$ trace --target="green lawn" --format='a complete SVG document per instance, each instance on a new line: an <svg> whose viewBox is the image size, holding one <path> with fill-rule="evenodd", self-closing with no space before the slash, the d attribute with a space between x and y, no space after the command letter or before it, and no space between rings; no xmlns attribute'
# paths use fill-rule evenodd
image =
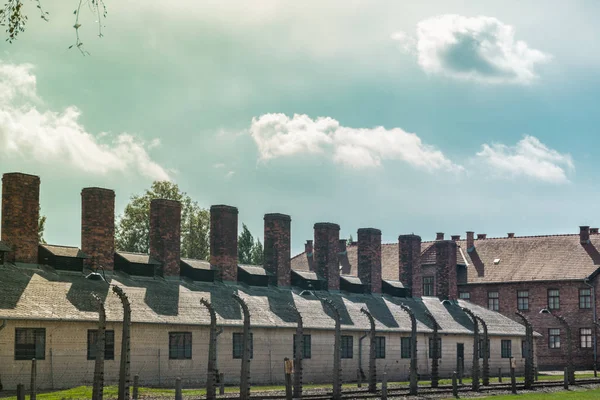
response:
<svg viewBox="0 0 600 400"><path fill-rule="evenodd" d="M507 395L495 396L479 397L475 399L479 400L483 399L504 400L522 399L527 400L579 400L596 399L600 398L600 389L593 389L595 390L568 391L564 391L549 393L530 393L518 395ZM452 397L447 400L453 399Z"/></svg>

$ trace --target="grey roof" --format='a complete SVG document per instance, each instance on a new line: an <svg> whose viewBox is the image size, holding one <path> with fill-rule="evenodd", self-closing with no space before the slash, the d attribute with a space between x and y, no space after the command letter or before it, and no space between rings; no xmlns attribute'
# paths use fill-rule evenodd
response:
<svg viewBox="0 0 600 400"><path fill-rule="evenodd" d="M362 285L363 283L360 278L359 278L355 276L343 275L341 275L340 278L348 282L349 283L357 285Z"/></svg>
<svg viewBox="0 0 600 400"><path fill-rule="evenodd" d="M245 265L241 264L237 266L240 269L251 275L262 276L266 276L270 275L264 268L260 266L250 265Z"/></svg>
<svg viewBox="0 0 600 400"><path fill-rule="evenodd" d="M0 252L10 252L11 250L11 249L6 242L0 241Z"/></svg>
<svg viewBox="0 0 600 400"><path fill-rule="evenodd" d="M40 244L40 248L41 246L55 256L63 257L76 258L90 258L86 254L77 247L67 246L54 245L44 244Z"/></svg>
<svg viewBox="0 0 600 400"><path fill-rule="evenodd" d="M319 279L318 274L317 276L316 272L309 271L293 270L293 273L295 273L301 277L307 280L309 280L318 281Z"/></svg>
<svg viewBox="0 0 600 400"><path fill-rule="evenodd" d="M399 281L389 280L382 280L391 286L397 288L404 288L404 287L403 283Z"/></svg>
<svg viewBox="0 0 600 400"><path fill-rule="evenodd" d="M154 265L161 265L161 263L152 258L147 254L135 253L118 251L117 254L126 260L131 263L141 264Z"/></svg>
<svg viewBox="0 0 600 400"><path fill-rule="evenodd" d="M184 258L180 258L181 262L187 265L192 268L196 269L205 270L210 270L212 269L210 264L208 261L202 260Z"/></svg>
<svg viewBox="0 0 600 400"><path fill-rule="evenodd" d="M242 311L230 295L236 291L248 304L252 318L252 325L256 327L281 327L294 328L296 324L295 314L288 305L293 303L302 314L305 328L315 329L334 329L334 322L329 311L315 296L303 297L291 290L272 287L257 288L219 283L175 281L160 279L140 279L117 272L108 278L110 284L120 286L129 297L132 310L132 322L137 323L155 323L185 325L209 325L209 313L200 303L201 297L211 301L216 311L219 325L242 326ZM10 264L0 268L0 319L54 320L69 321L96 321L98 317L96 306L90 293L96 293L105 300L108 321L122 321L122 304L106 282L88 280L82 275L65 274L39 269L23 268ZM317 295L331 299L339 310L343 329L365 331L369 323L367 318L360 310L364 307L372 313L379 331L410 332L410 319L400 306L402 302L415 311L419 332L431 332L431 324L425 316L427 309L434 315L443 333L462 334L471 334L472 326L470 318L455 304L444 305L436 298L397 298L364 294L352 294L317 291ZM491 334L500 335L523 336L525 331L523 326L498 313L461 300L460 305L469 307L486 320Z"/></svg>

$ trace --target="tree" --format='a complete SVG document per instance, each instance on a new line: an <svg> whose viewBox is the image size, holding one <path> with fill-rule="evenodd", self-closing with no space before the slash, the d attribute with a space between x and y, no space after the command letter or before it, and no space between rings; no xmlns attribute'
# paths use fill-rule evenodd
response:
<svg viewBox="0 0 600 400"><path fill-rule="evenodd" d="M252 247L251 254L251 258L253 266L254 265L263 265L264 261L264 257L263 248L262 244L258 238L257 237L256 241Z"/></svg>
<svg viewBox="0 0 600 400"><path fill-rule="evenodd" d="M353 238L351 233L347 241L347 245L349 246L352 245L353 241Z"/></svg>
<svg viewBox="0 0 600 400"><path fill-rule="evenodd" d="M0 8L0 26L5 26L7 35L6 41L10 43L17 39L18 34L25 31L25 26L28 20L28 16L25 10L24 0L7 0L3 8ZM107 15L107 10L103 0L89 0L85 1L96 18L98 26L98 36L102 37L103 20ZM81 14L81 10L84 0L73 0L77 6L73 12L74 17L75 43L68 48L76 47L83 55L90 54L84 50L83 45L79 37L79 30L82 26L79 20ZM42 5L42 0L31 0L35 4L41 17L45 22L49 21L49 13L43 10Z"/></svg>
<svg viewBox="0 0 600 400"><path fill-rule="evenodd" d="M181 256L190 258L203 259L208 259L209 253L209 211L202 208L185 193L180 191L178 185L167 181L155 181L150 188L141 195L133 195L125 208L123 215L118 217L115 240L117 249L121 250L146 254L149 250L149 217L151 200L160 198L179 201L182 205L181 226Z"/></svg>
<svg viewBox="0 0 600 400"><path fill-rule="evenodd" d="M44 238L44 232L45 228L46 216L41 215L41 212L39 217L38 224L38 242L42 244L46 244L46 242Z"/></svg>
<svg viewBox="0 0 600 400"><path fill-rule="evenodd" d="M242 224L242 231L238 237L238 262L241 264L252 264L252 251L254 244L254 238L245 224Z"/></svg>

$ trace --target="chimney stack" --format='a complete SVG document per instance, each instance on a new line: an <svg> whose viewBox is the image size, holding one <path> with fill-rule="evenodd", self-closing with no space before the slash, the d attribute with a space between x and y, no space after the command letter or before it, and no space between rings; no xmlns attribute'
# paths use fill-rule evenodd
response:
<svg viewBox="0 0 600 400"><path fill-rule="evenodd" d="M436 241L443 240L444 240L444 234L443 232L439 232L437 233L436 234Z"/></svg>
<svg viewBox="0 0 600 400"><path fill-rule="evenodd" d="M513 232L509 233L508 234L508 238L514 238L515 237L515 233L511 233Z"/></svg>
<svg viewBox="0 0 600 400"><path fill-rule="evenodd" d="M115 194L113 190L94 187L90 187L82 189L81 196L81 250L91 258L84 260L85 266L94 270L101 266L105 271L114 271L115 237Z"/></svg>
<svg viewBox="0 0 600 400"><path fill-rule="evenodd" d="M599 233L599 228L590 228L590 234L594 234L594 235Z"/></svg>
<svg viewBox="0 0 600 400"><path fill-rule="evenodd" d="M412 296L416 297L421 296L422 290L421 261L421 237L413 234L407 235L400 235L398 239L399 259L399 280L401 281L405 288L412 288Z"/></svg>
<svg viewBox="0 0 600 400"><path fill-rule="evenodd" d="M338 255L339 257L339 225L331 223L316 223L314 226L314 260L316 272L319 277L326 280L328 290L339 290L340 280L340 273Z"/></svg>
<svg viewBox="0 0 600 400"><path fill-rule="evenodd" d="M460 235L452 235L451 237L452 241L460 241Z"/></svg>
<svg viewBox="0 0 600 400"><path fill-rule="evenodd" d="M470 250L474 248L474 232L472 231L467 231L466 233L466 237L467 245L466 243L467 249L467 251L472 251Z"/></svg>
<svg viewBox="0 0 600 400"><path fill-rule="evenodd" d="M483 233L479 233L481 234L477 234L477 240L485 240L487 235Z"/></svg>
<svg viewBox="0 0 600 400"><path fill-rule="evenodd" d="M583 244L587 244L590 242L589 239L589 226L580 226L580 243Z"/></svg>
<svg viewBox="0 0 600 400"><path fill-rule="evenodd" d="M21 173L5 173L2 179L2 209L1 232L1 240L7 243L12 250L7 256L6 261L28 263L34 264L38 262L38 252L39 238L38 234L40 177Z"/></svg>
<svg viewBox="0 0 600 400"><path fill-rule="evenodd" d="M273 213L264 215L264 268L273 275L272 284L282 287L287 287L291 286L291 217L288 215Z"/></svg>
<svg viewBox="0 0 600 400"><path fill-rule="evenodd" d="M441 300L448 299L456 299L458 290L457 285L456 257L457 253L457 246L455 242L451 241L439 241L435 243L436 248L436 274L435 281L437 288L436 294Z"/></svg>
<svg viewBox="0 0 600 400"><path fill-rule="evenodd" d="M358 276L364 284L368 285L370 293L381 293L382 279L381 239L381 231L373 228L362 228L358 230Z"/></svg>
<svg viewBox="0 0 600 400"><path fill-rule="evenodd" d="M167 278L179 278L180 274L181 212L181 203L177 201L164 199L155 199L151 201L150 210L150 256L160 262L162 266L158 267L157 275Z"/></svg>
<svg viewBox="0 0 600 400"><path fill-rule="evenodd" d="M238 209L234 207L225 205L215 205L210 208L211 219L210 222L210 263L216 270L216 278L222 281L237 281L238 255L238 237L237 233L238 227Z"/></svg>

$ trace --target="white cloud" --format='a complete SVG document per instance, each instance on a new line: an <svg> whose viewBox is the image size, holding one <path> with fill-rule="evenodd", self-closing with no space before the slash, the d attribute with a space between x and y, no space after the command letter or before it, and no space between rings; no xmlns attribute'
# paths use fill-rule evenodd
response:
<svg viewBox="0 0 600 400"><path fill-rule="evenodd" d="M523 176L546 182L555 183L565 183L569 181L567 177L567 171L575 169L571 156L549 148L533 136L526 136L514 146L507 146L503 144L484 144L481 151L477 155L477 160L486 164L497 176L512 177Z"/></svg>
<svg viewBox="0 0 600 400"><path fill-rule="evenodd" d="M515 39L515 29L511 26L503 23L496 18L483 16L471 17L449 14L426 19L418 23L416 38L411 37L402 32L398 32L392 35L392 39L399 41L405 49L412 48L416 50L419 66L428 73L444 75L459 79L469 79L487 83L511 83L528 84L538 77L535 69L536 65L550 60L551 56L535 49L530 48L526 42Z"/></svg>
<svg viewBox="0 0 600 400"><path fill-rule="evenodd" d="M252 120L250 133L258 148L261 161L300 154L314 154L330 157L336 163L357 169L381 166L383 160L401 160L415 167L429 171L440 170L461 171L462 167L451 162L441 151L423 143L415 133L408 133L399 128L388 129L377 127L368 129L344 127L337 121L329 117L321 117L313 120L306 115L295 114L291 119L283 114L266 114Z"/></svg>
<svg viewBox="0 0 600 400"><path fill-rule="evenodd" d="M155 138L147 144L132 135L124 133L115 136L104 133L96 135L89 133L79 122L80 111L73 105L61 111L46 110L37 93L36 78L32 71L33 67L28 64L8 64L0 61L0 155L7 158L16 157L49 165L65 165L87 173L102 174L131 171L151 179L166 180L171 179L166 170L150 158L147 149L158 146L161 142Z"/></svg>

